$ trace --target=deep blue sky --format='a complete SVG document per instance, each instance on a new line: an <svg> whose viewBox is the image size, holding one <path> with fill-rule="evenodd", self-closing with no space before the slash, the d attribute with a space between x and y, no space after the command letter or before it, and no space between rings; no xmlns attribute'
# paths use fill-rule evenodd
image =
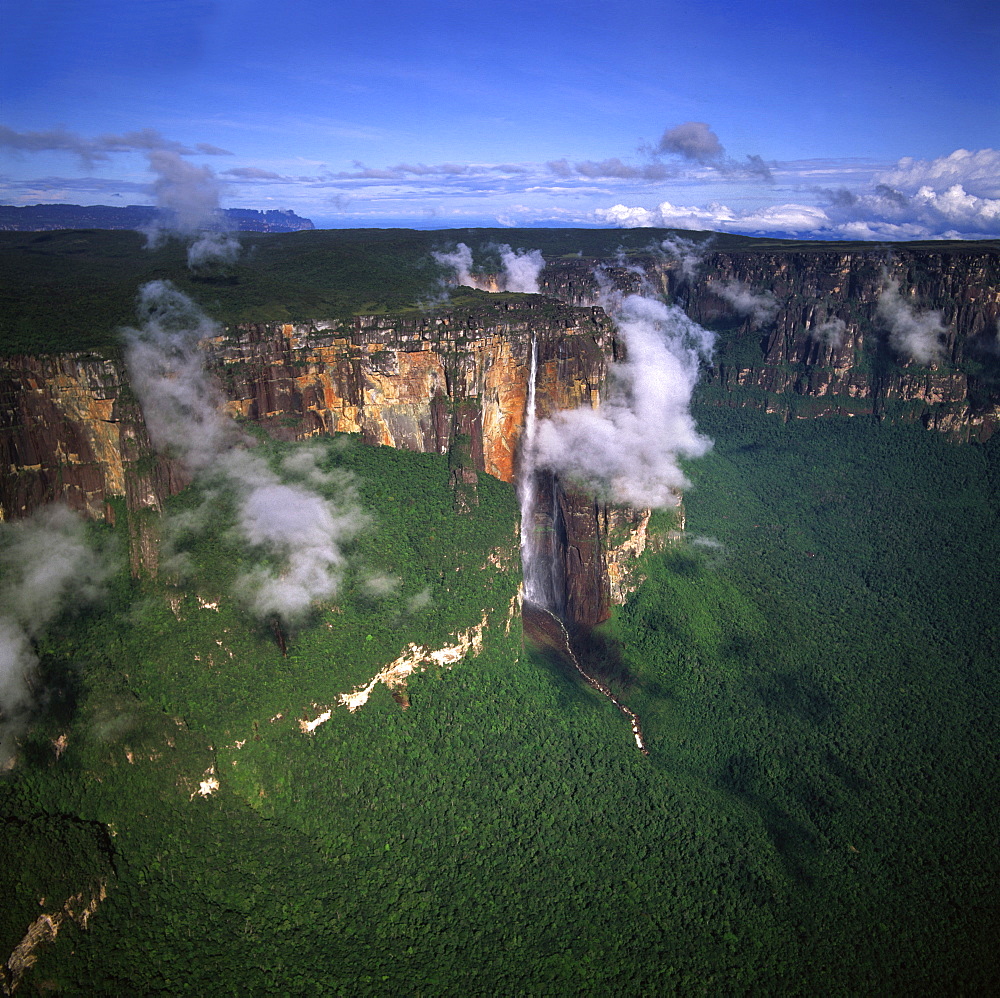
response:
<svg viewBox="0 0 1000 998"><path fill-rule="evenodd" d="M738 230L891 238L943 235L980 237L1000 235L1000 8L980 2L721 2L420 2L241 2L226 0L37 0L6 8L0 50L3 202L153 203L169 184L216 181L223 206L291 208L321 224L672 224ZM660 146L664 133L689 123L691 127Z"/></svg>

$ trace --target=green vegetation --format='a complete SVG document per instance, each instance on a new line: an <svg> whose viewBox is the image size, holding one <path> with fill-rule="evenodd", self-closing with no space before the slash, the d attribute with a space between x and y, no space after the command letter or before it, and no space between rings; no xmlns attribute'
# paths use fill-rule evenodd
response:
<svg viewBox="0 0 1000 998"><path fill-rule="evenodd" d="M760 412L701 407L696 416L717 447L689 469L688 542L645 557L646 583L592 641L611 684L640 715L652 755L643 758L615 708L546 656L521 650L518 623L505 627L520 573L490 564L490 552L515 552L513 489L480 474L477 505L456 516L447 459L340 443L329 447L322 467L353 472L373 525L348 552L353 568L340 594L291 636L288 655L226 595L240 560L221 509L211 531L185 545L194 571L187 584L117 581L103 609L53 628L40 651L68 706L38 723L0 797L23 867L12 876L20 905L0 924L7 953L39 900L105 878L109 893L85 932L67 923L23 985L67 995L228 994L322 995L988 994L997 978L996 770L1000 442L959 448L920 428L843 419L785 422ZM404 710L381 685L357 714L340 707L309 737L297 725L369 679L412 641L438 647L478 620L491 610L483 653L412 677ZM67 844L50 870L29 854L50 837ZM194 490L176 498L175 513L201 506ZM211 768L221 784L211 797L196 792ZM50 740L64 732L69 744L57 761ZM375 575L398 578L397 587L370 585Z"/></svg>

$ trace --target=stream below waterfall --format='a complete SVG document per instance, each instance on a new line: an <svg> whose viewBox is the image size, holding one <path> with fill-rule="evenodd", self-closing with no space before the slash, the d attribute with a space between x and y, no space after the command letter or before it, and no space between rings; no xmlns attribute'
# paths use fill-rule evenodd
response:
<svg viewBox="0 0 1000 998"><path fill-rule="evenodd" d="M558 653L569 662L589 686L610 700L629 721L637 747L645 755L649 754L645 744L639 717L619 701L609 688L583 669L573 649L569 634L562 620L554 612L525 598L522 605L522 618L526 635L539 646L550 648Z"/></svg>

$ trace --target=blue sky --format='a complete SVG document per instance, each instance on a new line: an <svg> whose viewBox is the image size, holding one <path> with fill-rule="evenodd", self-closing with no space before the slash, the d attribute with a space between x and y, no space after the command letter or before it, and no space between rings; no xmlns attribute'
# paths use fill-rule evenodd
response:
<svg viewBox="0 0 1000 998"><path fill-rule="evenodd" d="M983 238L1000 236L1000 8L978 2L764 0L719 2L540 0L530 3L412 2L239 2L231 0L37 0L6 9L0 49L0 202L177 203L194 183L199 207L290 208L322 225L660 225L822 237L880 238Z"/></svg>

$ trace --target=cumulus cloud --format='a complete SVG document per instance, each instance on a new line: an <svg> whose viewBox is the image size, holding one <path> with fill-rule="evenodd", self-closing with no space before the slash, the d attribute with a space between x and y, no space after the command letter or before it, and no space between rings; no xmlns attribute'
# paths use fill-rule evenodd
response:
<svg viewBox="0 0 1000 998"><path fill-rule="evenodd" d="M744 161L738 161L726 155L725 150L715 133L704 122L688 122L665 131L656 147L643 147L649 161L638 164L629 164L616 157L600 160L583 160L573 161L563 158L546 162L547 169L561 178L583 177L590 179L661 181L677 176L681 171L660 161L661 156L675 156L686 162L709 168L724 176L772 178L771 168L757 155L747 156Z"/></svg>
<svg viewBox="0 0 1000 998"><path fill-rule="evenodd" d="M626 228L653 227L684 229L699 231L728 231L752 234L768 234L796 232L818 232L830 225L829 216L819 207L794 204L786 204L739 211L717 202L710 202L706 207L680 206L664 201L654 208L630 207L621 204L595 211L595 217L600 221Z"/></svg>
<svg viewBox="0 0 1000 998"><path fill-rule="evenodd" d="M889 279L881 292L877 307L877 315L889 330L890 346L903 358L921 364L928 365L942 359L944 354L944 336L946 332L940 311L920 312L901 294L899 280Z"/></svg>
<svg viewBox="0 0 1000 998"><path fill-rule="evenodd" d="M868 192L855 193L847 191L826 192L829 227L849 238L966 238L1000 234L1000 199L981 197L968 193L960 183L937 189L925 183L911 192L897 189L885 183L878 183Z"/></svg>
<svg viewBox="0 0 1000 998"><path fill-rule="evenodd" d="M454 251L449 252L439 251L432 254L437 263L454 271L456 284L489 291L502 291L526 293L539 293L539 278L545 262L540 250L513 249L505 243L495 247L500 256L501 272L494 278L474 275L472 271L473 257L471 248L466 243L459 243Z"/></svg>
<svg viewBox="0 0 1000 998"><path fill-rule="evenodd" d="M725 151L716 134L703 122L687 122L664 131L657 148L658 153L678 155L685 159L701 163L707 163L721 159Z"/></svg>
<svg viewBox="0 0 1000 998"><path fill-rule="evenodd" d="M608 395L598 407L565 411L539 423L535 432L533 467L546 468L576 480L608 499L640 508L675 506L678 491L690 485L679 464L680 457L700 457L711 448L711 441L698 432L688 406L702 363L710 358L715 336L691 320L681 309L646 296L610 294L603 301L626 345L626 360L610 366Z"/></svg>
<svg viewBox="0 0 1000 998"><path fill-rule="evenodd" d="M717 201L703 206L685 206L663 201L654 207L617 205L593 213L596 220L621 227L655 227L721 231L762 236L773 235L828 239L871 240L964 239L1000 237L1000 153L991 149L969 152L964 149L932 161L901 160L896 169L876 175L872 184L863 190L813 189L819 204L789 202L739 210Z"/></svg>
<svg viewBox="0 0 1000 998"><path fill-rule="evenodd" d="M327 599L337 591L345 565L343 546L365 526L349 476L325 472L318 466L316 450L305 447L285 458L276 472L265 459L247 450L248 441L223 411L223 398L206 370L199 341L219 331L191 300L166 281L145 284L139 295L140 328L125 330L125 358L133 388L141 402L151 438L156 446L171 453L203 481L231 495L238 515L234 537L260 555L259 563L240 576L236 591L255 614L293 622L303 616L315 600ZM337 501L322 493L337 492Z"/></svg>
<svg viewBox="0 0 1000 998"><path fill-rule="evenodd" d="M85 605L99 597L111 567L106 553L97 551L88 544L83 521L66 507L54 505L39 510L26 520L0 524L0 764L9 757L12 740L39 699L36 677L38 660L32 644L59 615L67 610Z"/></svg>
<svg viewBox="0 0 1000 998"><path fill-rule="evenodd" d="M766 180L772 180L772 170L759 155L747 155L744 161L738 161L727 156L718 136L703 122L687 122L665 131L654 151L658 155L674 155L691 162L710 167L725 175L744 176L756 176Z"/></svg>
<svg viewBox="0 0 1000 998"><path fill-rule="evenodd" d="M728 281L726 282L712 282L707 286L711 292L729 303L738 314L750 317L752 329L772 322L781 306L769 291L759 293L751 291L747 285L738 281Z"/></svg>
<svg viewBox="0 0 1000 998"><path fill-rule="evenodd" d="M973 195L989 198L1000 198L1000 150L986 149L974 151L959 149L948 155L930 160L921 160L905 157L899 160L894 169L882 172L875 177L876 183L902 191L914 192L923 187L939 190L959 185Z"/></svg>

